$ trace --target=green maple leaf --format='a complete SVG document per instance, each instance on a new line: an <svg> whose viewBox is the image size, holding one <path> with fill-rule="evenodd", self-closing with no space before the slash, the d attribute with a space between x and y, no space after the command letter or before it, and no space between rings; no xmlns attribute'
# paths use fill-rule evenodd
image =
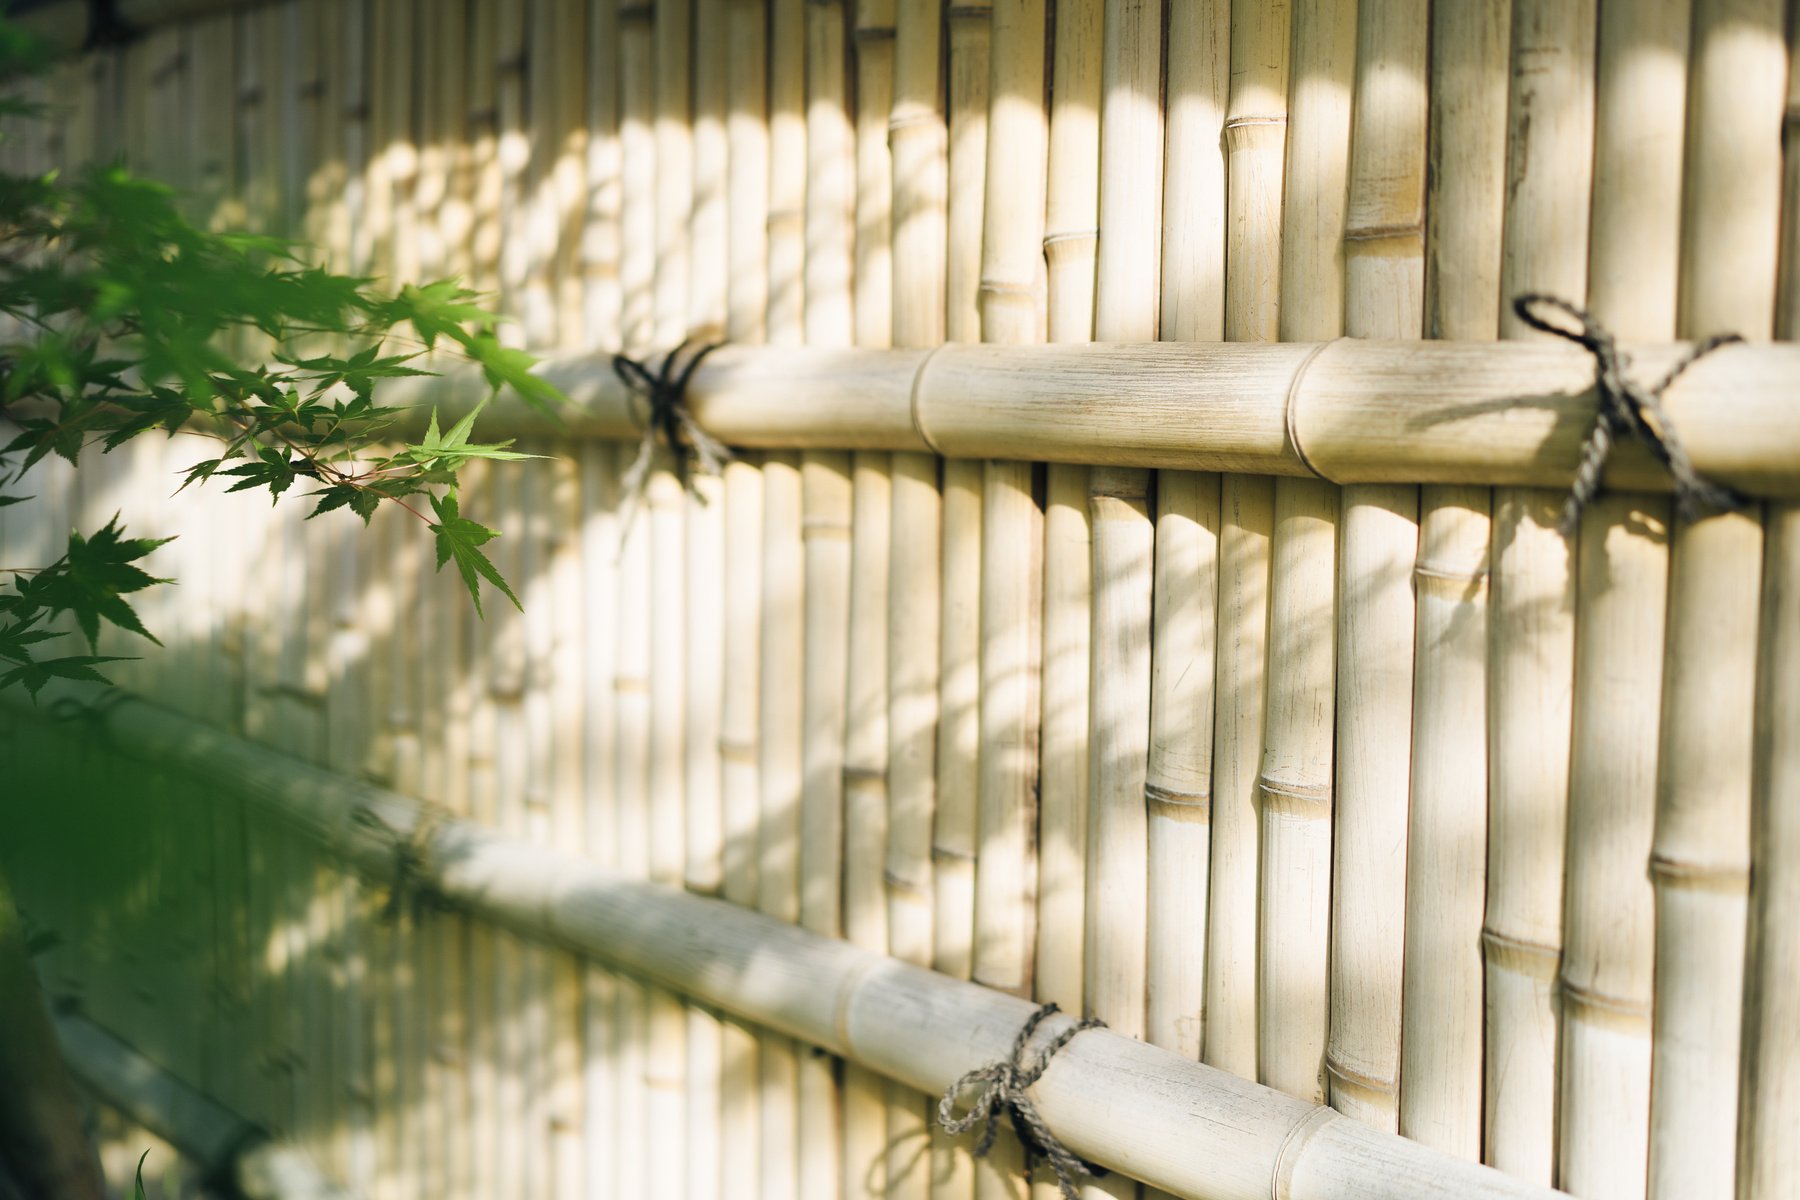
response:
<svg viewBox="0 0 1800 1200"><path fill-rule="evenodd" d="M437 567L440 571L446 563L454 559L458 570L474 602L478 615L483 616L478 581L483 578L496 587L522 612L520 601L492 563L480 550L480 546L498 536L499 532L460 515L458 503L453 494L440 498L432 495L430 503L439 521L430 526L436 536Z"/></svg>
<svg viewBox="0 0 1800 1200"><path fill-rule="evenodd" d="M509 450L513 440L490 444L477 444L468 441L475 420L487 403L485 398L446 433L440 434L437 414L434 407L424 439L420 444L408 444L405 448L412 460L427 470L434 469L453 472L470 460L476 458L511 461L545 457Z"/></svg>
<svg viewBox="0 0 1800 1200"><path fill-rule="evenodd" d="M53 612L72 611L90 646L96 645L101 619L160 644L146 628L123 596L154 584L172 582L152 576L133 564L172 539L125 538L116 513L105 527L88 538L74 532L70 537L65 558L19 588L35 605Z"/></svg>

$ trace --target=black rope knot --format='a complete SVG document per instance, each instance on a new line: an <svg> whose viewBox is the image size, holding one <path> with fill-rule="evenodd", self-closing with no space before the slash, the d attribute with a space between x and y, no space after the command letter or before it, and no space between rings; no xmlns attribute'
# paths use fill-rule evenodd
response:
<svg viewBox="0 0 1800 1200"><path fill-rule="evenodd" d="M689 445L702 473L717 475L732 457L730 450L697 425L686 402L687 386L700 363L723 343L707 343L698 347L677 370L681 354L693 344L690 338L671 349L654 371L645 363L618 352L611 360L614 372L635 400L642 399L646 409L641 418L644 430L639 449L622 483L633 518L658 444L667 447L675 457L675 471L684 488L689 484Z"/></svg>
<svg viewBox="0 0 1800 1200"><path fill-rule="evenodd" d="M1715 335L1694 345L1654 386L1646 387L1627 376L1628 357L1619 349L1613 336L1587 311L1563 299L1536 293L1517 296L1512 305L1519 318L1534 328L1576 343L1594 355L1599 412L1594 426L1584 441L1573 485L1561 518L1561 530L1570 537L1576 532L1582 510L1599 492L1603 467L1618 436L1634 432L1671 474L1674 482L1677 514L1690 522L1710 511L1729 511L1743 506L1743 497L1730 487L1705 478L1693 466L1660 401L1665 390L1696 361L1720 347L1744 340L1737 334ZM1579 327L1570 329L1533 310L1539 305L1571 317Z"/></svg>
<svg viewBox="0 0 1800 1200"><path fill-rule="evenodd" d="M1105 1025L1096 1018L1082 1019L1058 1035L1028 1063L1025 1054L1035 1030L1048 1017L1060 1011L1055 1003L1046 1003L1026 1021L1015 1038L1009 1058L971 1070L946 1089L938 1107L938 1122L950 1134L959 1135L983 1123L984 1131L973 1152L978 1159L990 1152L997 1136L999 1115L1004 1108L1027 1153L1027 1170L1033 1158L1042 1158L1051 1165L1065 1200L1079 1200L1075 1179L1103 1173L1074 1155L1055 1137L1025 1092L1039 1079L1054 1056L1080 1032ZM971 1088L979 1089L966 1116L955 1116L957 1097Z"/></svg>

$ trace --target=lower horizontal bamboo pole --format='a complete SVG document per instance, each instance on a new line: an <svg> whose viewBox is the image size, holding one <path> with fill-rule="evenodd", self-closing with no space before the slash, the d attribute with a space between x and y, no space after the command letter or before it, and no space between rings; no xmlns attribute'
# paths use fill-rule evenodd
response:
<svg viewBox="0 0 1800 1200"><path fill-rule="evenodd" d="M306 1154L292 1144L271 1138L262 1130L160 1068L92 1022L78 1016L66 1015L56 1018L57 1039L74 1074L101 1099L170 1144L196 1165L202 1177L249 1200L349 1200L350 1195L328 1180Z"/></svg>
<svg viewBox="0 0 1800 1200"><path fill-rule="evenodd" d="M52 684L38 710L9 695L23 715L41 713L63 698L92 704L90 730L126 754L150 757L205 788L240 797L358 871L388 881L398 871L476 916L600 959L928 1092L939 1092L970 1068L1008 1056L1015 1033L1036 1007L1028 1000L939 975L735 906L646 881L629 880L588 861L444 816L410 799L288 758L129 696L87 686ZM1546 1200L1560 1193L1458 1160L1111 1031L1093 1030L1070 1041L1031 1090L1038 1111L1071 1151L1094 1162L1195 1200L1349 1200L1377 1195L1397 1200L1453 1195L1481 1200ZM1071 1018L1047 1020L1039 1039L1060 1034Z"/></svg>
<svg viewBox="0 0 1800 1200"><path fill-rule="evenodd" d="M727 444L751 448L933 451L954 459L992 458L1300 476L1316 474L1338 483L1411 483L1567 487L1596 412L1593 357L1567 342L1540 338L1503 342L1341 340L1325 343L1102 343L1032 346L951 344L932 350L728 346L708 356L691 381L687 401L699 426ZM1800 408L1790 401L1800 377L1800 345L1758 344L1721 348L1681 375L1663 400L1697 470L1752 495L1800 498ZM606 354L559 359L540 369L574 401L563 428L577 435L628 438L641 433L642 403L614 377ZM454 370L445 376L390 381L389 401L417 406L419 422L435 407L442 421L488 394L478 371ZM1668 475L1641 445L1627 440L1610 458L1605 483L1617 489L1668 491ZM488 434L557 431L548 419L505 397L485 417ZM1655 381L1686 351L1681 344L1628 347L1633 378Z"/></svg>

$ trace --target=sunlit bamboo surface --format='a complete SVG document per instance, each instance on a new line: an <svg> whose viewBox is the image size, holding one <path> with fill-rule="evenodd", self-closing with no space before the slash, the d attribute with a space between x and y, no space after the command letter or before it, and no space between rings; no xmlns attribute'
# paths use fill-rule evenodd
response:
<svg viewBox="0 0 1800 1200"><path fill-rule="evenodd" d="M525 605L475 612L411 515L390 504L365 531L348 515L174 488L178 469L210 455L199 432L36 468L24 503L0 509L0 568L37 567L116 512L162 546L138 611L163 645L104 634L117 682L197 721L631 877L686 888L938 973L1103 1018L1117 1031L1533 1182L1588 1196L1784 1198L1800 1188L1800 911L1795 910L1795 501L1800 495L1800 351L1765 345L1800 326L1800 172L1787 152L1791 17L1778 1L1161 0L116 0L117 27L92 29L87 4L44 5L31 19L75 54L46 77L7 85L50 110L0 144L8 171L70 170L115 161L174 186L200 223L298 238L302 258L395 285L456 275L483 291L584 406L561 430L496 406L538 461L469 472L462 508L504 533L490 548ZM1009 1137L985 1164L927 1125L927 1097L828 1052L328 862L260 808L4 716L0 863L47 947L37 961L50 993L184 1083L302 1149L349 1192L375 1200L988 1198L1056 1195ZM1683 522L1643 448L1622 448L1611 491L1565 536L1555 518L1593 403L1589 357L1516 321L1510 298L1536 290L1586 305L1638 350L1634 377L1653 383L1684 339L1733 330L1759 346L1718 352L1669 394L1696 457L1749 494L1741 513ZM608 375L613 351L652 359L686 337L730 343L696 377L695 413L742 450L721 477L683 483L663 450L638 497L624 492L640 417ZM410 404L467 408L477 391L463 378L395 386ZM1086 1195L1136 1195L1117 1173Z"/></svg>

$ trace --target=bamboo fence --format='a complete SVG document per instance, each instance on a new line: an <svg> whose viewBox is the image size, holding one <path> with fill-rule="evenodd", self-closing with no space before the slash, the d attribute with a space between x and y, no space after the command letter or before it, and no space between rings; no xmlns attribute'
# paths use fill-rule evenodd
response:
<svg viewBox="0 0 1800 1200"><path fill-rule="evenodd" d="M354 1196L952 1199L1059 1196L1055 1174L1008 1130L985 1159L935 1126L935 1094L1006 1051L1037 1003L1107 1022L1067 1043L1029 1093L1058 1139L1097 1168L1084 1196L1298 1197L1789 1195L1800 1066L1794 828L1800 475L1800 175L1784 145L1793 29L1775 0L1430 4L1422 0L447 0L125 0L34 5L24 18L72 57L7 91L55 103L0 147L8 171L70 170L114 158L177 185L200 222L304 238L308 260L400 284L457 274L489 294L572 403L556 424L502 394L478 427L546 458L470 472L462 507L505 533L489 548L525 603L476 618L404 513L355 524L171 490L206 431L38 467L0 519L0 566L42 565L63 530L125 518L163 545L138 609L164 646L104 634L124 689L78 725L67 703L0 704L9 807L0 865L47 949L36 959L80 1071L207 1168L244 1172L243 1131ZM1592 352L1530 330L1510 301L1535 290L1584 306L1621 341L1628 377L1649 387L1707 334L1741 333L1666 388L1662 415L1699 471L1744 495L1741 511L1686 520L1650 447L1623 436L1574 529L1561 511L1599 405ZM684 338L717 341L685 398L698 425L735 450L722 475L682 478L672 449L627 493L644 417L609 358L656 360ZM486 398L483 379L447 361L380 394L449 420Z"/></svg>

